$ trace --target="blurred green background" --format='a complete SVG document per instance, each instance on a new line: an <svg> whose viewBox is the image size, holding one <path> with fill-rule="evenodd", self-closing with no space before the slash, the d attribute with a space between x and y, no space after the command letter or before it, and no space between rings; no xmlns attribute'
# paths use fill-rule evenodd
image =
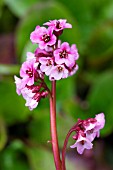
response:
<svg viewBox="0 0 113 170"><path fill-rule="evenodd" d="M113 170L113 0L43 0L0 0L0 170L47 170L45 169L54 170L53 156L51 150L51 144L47 142L50 138L49 109L49 103L48 99L42 100L37 108L31 112L26 108L24 99L16 94L16 88L14 82L14 75L19 75L19 70L21 63L26 59L26 51L34 51L37 45L32 45L29 39L30 34L34 29L36 25L41 25L51 19L59 19L65 18L68 22L72 24L73 28L65 30L61 37L62 41L67 41L71 44L76 42L80 57L78 61L79 69L75 76L57 82L57 123L60 149L62 148L63 142L67 132L76 121L79 118L84 119L89 117L93 117L100 112L104 112L106 117L106 123L105 127L101 132L101 138L95 140L93 150L89 151L85 151L83 155L79 156L75 150L70 149L68 144L67 154L67 170ZM70 138L69 144L73 144L75 142Z"/></svg>

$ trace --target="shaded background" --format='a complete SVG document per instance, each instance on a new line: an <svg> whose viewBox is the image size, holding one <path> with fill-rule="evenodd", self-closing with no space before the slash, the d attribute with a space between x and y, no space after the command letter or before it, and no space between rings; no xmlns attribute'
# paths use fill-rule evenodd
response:
<svg viewBox="0 0 113 170"><path fill-rule="evenodd" d="M82 156L78 155L76 151L69 148L69 146L75 142L70 138L70 139L67 151L67 170L113 170L113 0L73 0L69 1L63 0L6 0L0 0L0 170L46 170L44 169L55 170L51 150L51 144L47 142L50 138L49 111L49 104L48 99L42 100L37 108L31 112L26 108L24 99L16 94L14 80L14 75L19 75L20 64L26 59L26 51L34 51L37 45L32 45L29 39L30 34L34 29L36 25L41 25L51 19L56 19L65 18L73 25L73 29L66 29L61 37L62 41L67 41L71 44L76 43L79 50L80 57L78 61L79 67L77 74L72 77L57 82L57 117L59 140L60 149L62 148L63 142L67 132L76 121L79 118L84 119L89 117L93 117L100 112L104 112L106 117L106 126L101 132L101 138L95 140L93 150L85 151Z"/></svg>

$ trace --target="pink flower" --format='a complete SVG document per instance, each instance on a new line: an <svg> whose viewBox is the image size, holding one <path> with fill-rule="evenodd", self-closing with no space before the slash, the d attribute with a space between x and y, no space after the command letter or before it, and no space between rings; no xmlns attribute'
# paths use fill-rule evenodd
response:
<svg viewBox="0 0 113 170"><path fill-rule="evenodd" d="M103 128L105 124L105 118L104 113L99 113L101 114L97 114L95 118L97 120L95 129L98 129L99 130Z"/></svg>
<svg viewBox="0 0 113 170"><path fill-rule="evenodd" d="M96 132L94 132L94 129L90 129L92 130L88 130L84 133L86 133L86 138L90 141L92 142L96 136Z"/></svg>
<svg viewBox="0 0 113 170"><path fill-rule="evenodd" d="M52 52L50 51L48 51L44 49L37 48L35 51L36 61L39 61L39 58L42 57L47 57L52 56Z"/></svg>
<svg viewBox="0 0 113 170"><path fill-rule="evenodd" d="M76 63L72 68L69 69L69 76L70 76L74 75L77 71L79 67L78 66Z"/></svg>
<svg viewBox="0 0 113 170"><path fill-rule="evenodd" d="M49 78L51 81L54 80L60 80L62 78L67 78L68 76L68 70L63 66L65 65L57 65L53 67L52 66L51 74L50 72Z"/></svg>
<svg viewBox="0 0 113 170"><path fill-rule="evenodd" d="M24 79L22 80L26 83L25 84L29 85L33 85L34 83L34 77L36 72L35 65L35 61L37 60L33 59L30 59L32 60L29 60L23 63L21 68L20 71L20 76Z"/></svg>
<svg viewBox="0 0 113 170"><path fill-rule="evenodd" d="M55 44L56 42L56 37L53 33L53 32L51 28L45 29L47 28L43 27L37 26L39 27L35 27L37 28L31 33L30 38L33 43L39 43L39 48L42 49L44 49L48 47L46 46L51 46Z"/></svg>
<svg viewBox="0 0 113 170"><path fill-rule="evenodd" d="M57 20L50 20L50 22L47 22L42 25L46 25L50 27L51 28L53 28L51 29L57 32L62 30L66 28L72 28L72 25L68 23L65 22L68 20L64 19L61 19Z"/></svg>
<svg viewBox="0 0 113 170"><path fill-rule="evenodd" d="M35 60L36 59L35 54L31 52L27 52L27 59L25 60L29 61L34 59Z"/></svg>
<svg viewBox="0 0 113 170"><path fill-rule="evenodd" d="M102 129L104 127L105 123L105 118L103 113L99 113L101 114L97 114L95 118L97 120L96 125L94 129L95 133L96 131L96 136L99 137L100 135L100 129Z"/></svg>
<svg viewBox="0 0 113 170"><path fill-rule="evenodd" d="M25 106L26 106L31 110L32 110L37 107L38 104L41 99L42 98L43 98L47 97L48 93L47 91L40 91L41 87L41 85L39 86L31 85L33 86L27 86L24 88L23 88L21 92L23 97L26 101Z"/></svg>
<svg viewBox="0 0 113 170"><path fill-rule="evenodd" d="M38 101L33 98L35 94L35 93L32 92L32 89L31 89L27 87L25 87L22 91L23 98L26 100L25 106L26 106L31 110L32 110L37 107L38 103Z"/></svg>
<svg viewBox="0 0 113 170"><path fill-rule="evenodd" d="M85 148L86 149L91 149L92 147L92 143L91 143L97 135L97 137L99 137L100 129L102 129L103 128L105 124L105 120L104 115L105 114L101 113L95 116L97 117L94 118L89 118L85 120L80 120L80 118L76 124L75 123L75 128L71 127L74 129L72 130L76 132L76 133L73 137L74 140L76 140L75 144L70 147L73 148L77 147L77 149L78 153L82 154Z"/></svg>
<svg viewBox="0 0 113 170"><path fill-rule="evenodd" d="M21 79L16 76L14 76L16 87L16 91L19 96L21 94L21 90L25 87L26 84L24 80L23 82L23 79Z"/></svg>
<svg viewBox="0 0 113 170"><path fill-rule="evenodd" d="M73 54L75 58L75 60L78 60L79 57L78 50L75 44L72 44L71 47L71 54Z"/></svg>
<svg viewBox="0 0 113 170"><path fill-rule="evenodd" d="M75 64L75 60L78 59L78 54L76 49L74 45L73 45L71 48L67 42L63 42L65 43L62 43L60 48L55 50L54 52L55 62L58 64L64 64L62 63L66 64L67 67L71 67L72 68Z"/></svg>
<svg viewBox="0 0 113 170"><path fill-rule="evenodd" d="M81 137L83 136L81 135L80 134L77 140L74 145L69 146L72 148L78 147L77 148L77 152L80 154L82 154L85 148L86 149L92 149L93 144L89 141L91 140L89 140L85 137Z"/></svg>
<svg viewBox="0 0 113 170"><path fill-rule="evenodd" d="M86 130L86 132L87 138L88 138L92 141L96 136L99 137L100 133L100 129L102 129L104 127L105 123L105 118L103 113L101 113L97 115L96 116L94 120L96 120L94 122L90 122L89 124L89 126L85 126ZM90 121L90 119L88 120Z"/></svg>
<svg viewBox="0 0 113 170"><path fill-rule="evenodd" d="M40 64L41 62L40 70L46 74L48 76L49 76L53 67L53 59L50 57L44 58L46 57L42 57L40 58L39 59Z"/></svg>

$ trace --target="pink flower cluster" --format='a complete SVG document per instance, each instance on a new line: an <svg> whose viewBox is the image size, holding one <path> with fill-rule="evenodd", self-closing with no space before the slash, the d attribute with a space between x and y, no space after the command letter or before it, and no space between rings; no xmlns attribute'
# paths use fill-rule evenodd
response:
<svg viewBox="0 0 113 170"><path fill-rule="evenodd" d="M73 44L71 47L67 42L61 43L61 41L57 38L64 32L62 31L66 28L72 28L71 24L67 23L66 24L66 20L62 19L58 20L54 20L43 24L48 26L48 28L37 26L35 30L31 33L30 38L32 42L33 43L37 43L39 47L36 51L35 54L38 58L36 59L39 61L40 65L40 70L45 74L48 76L50 81L55 80L59 80L63 78L67 78L69 76L73 75L78 69L78 64L77 66L76 61L79 57L78 52L76 47L77 46ZM41 55L39 55L39 50L41 50Z"/></svg>
<svg viewBox="0 0 113 170"><path fill-rule="evenodd" d="M32 110L37 107L38 103L42 97L43 98L46 97L48 95L48 91L46 89L43 84L44 75L43 74L38 68L39 63L36 60L36 58L33 53L28 52L27 55L27 59L22 65L20 71L20 76L21 78L16 77L18 76L14 76L15 81L16 85L16 91L18 95L22 94L23 98L27 101L26 102L25 106L28 106L30 110ZM33 84L36 82L37 82L37 85Z"/></svg>
<svg viewBox="0 0 113 170"><path fill-rule="evenodd" d="M61 43L61 41L57 38L64 32L62 31L66 28L72 28L71 24L67 23L65 19L58 19L60 20L55 20L45 23L45 24L48 28L44 27L36 26L35 30L31 33L30 38L32 42L38 44L38 46L34 52L35 53L28 52L26 61L22 64L20 71L20 75L21 79L15 76L16 90L18 95L22 94L23 98L27 101L25 105L29 107L30 110L36 108L40 99L46 97L49 92L49 90L45 82L44 81L44 75L50 76L49 77L49 81L58 80L74 75L78 69L78 64L77 66L76 61L79 57L77 49L75 44L71 45L71 46L66 42Z"/></svg>
<svg viewBox="0 0 113 170"><path fill-rule="evenodd" d="M93 145L92 142L93 141L95 137L99 137L100 133L100 129L102 129L103 128L105 124L105 120L104 115L105 114L101 113L95 116L97 117L94 118L89 118L86 120L81 120L79 119L73 130L74 131L77 133L73 136L74 141L75 140L76 140L75 144L69 147L74 148L76 147L79 154L82 154L85 148L86 149L91 149Z"/></svg>

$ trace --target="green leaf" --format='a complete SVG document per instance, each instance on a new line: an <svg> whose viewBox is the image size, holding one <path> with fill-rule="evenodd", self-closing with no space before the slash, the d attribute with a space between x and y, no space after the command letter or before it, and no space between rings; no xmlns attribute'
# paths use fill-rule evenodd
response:
<svg viewBox="0 0 113 170"><path fill-rule="evenodd" d="M89 68L90 67L92 67L92 66L96 68L102 66L104 65L102 64L106 64L106 62L111 60L112 59L113 49L113 31L112 33L113 27L113 22L111 21L107 22L105 22L100 25L95 31L91 37L89 43L88 49L87 50L88 52L87 57L88 55L88 60L87 60Z"/></svg>
<svg viewBox="0 0 113 170"><path fill-rule="evenodd" d="M76 77L72 76L70 77L69 77L65 79L61 79L61 80L56 82L56 86L57 96L57 100L58 102L66 99L67 97L68 99L75 95L74 92L74 91L76 87L75 82L75 78Z"/></svg>
<svg viewBox="0 0 113 170"><path fill-rule="evenodd" d="M76 21L70 13L62 4L54 2L44 2L36 4L32 11L22 19L17 29L16 36L17 45L16 43L17 51L18 55L20 56L22 55L22 51L24 48L30 37L30 33L34 30L37 25L41 25L49 20L55 19L66 18L68 22L72 24L74 28L65 30L63 34L62 39L63 40L67 41L71 43L78 43L79 41L79 34ZM37 12L38 10L38 14Z"/></svg>
<svg viewBox="0 0 113 170"><path fill-rule="evenodd" d="M76 122L71 115L67 114L59 113L61 114L57 115L57 125L58 137L60 149L62 149L64 142L65 139L68 132ZM71 145L73 141L71 137L68 143L69 143L68 146L71 142Z"/></svg>
<svg viewBox="0 0 113 170"><path fill-rule="evenodd" d="M37 44L32 44L32 42L30 41L28 41L25 46L23 50L21 61L22 62L24 62L26 60L26 56L27 52L31 52L34 53L34 52L38 46Z"/></svg>
<svg viewBox="0 0 113 170"><path fill-rule="evenodd" d="M48 143L46 142L50 140L50 124L49 109L49 105L47 110L44 106L43 104L43 109L41 110L39 106L34 112L35 112L33 115L34 117L34 118L29 125L28 130L29 130L30 138L33 141L37 143L43 144L45 145ZM34 114L36 113L36 115L34 115ZM37 112L36 111L37 109Z"/></svg>
<svg viewBox="0 0 113 170"><path fill-rule="evenodd" d="M17 16L19 17L23 17L32 5L33 5L38 1L36 0L31 0L33 1L29 0L4 0L5 2L13 13Z"/></svg>
<svg viewBox="0 0 113 170"><path fill-rule="evenodd" d="M7 136L5 124L3 120L4 119L0 117L0 151L3 149L7 141Z"/></svg>
<svg viewBox="0 0 113 170"><path fill-rule="evenodd" d="M53 157L52 153L45 148L45 149L39 146L40 147L36 147L28 148L27 149L26 153L27 152L28 159L30 163L31 167L32 170L44 170L48 169L51 170L55 170L54 160ZM76 170L75 168L74 161L72 162L71 160L69 163L69 159L66 160L67 164L67 169L72 170Z"/></svg>
<svg viewBox="0 0 113 170"><path fill-rule="evenodd" d="M0 169L5 170L21 170L19 169L24 170L28 170L29 168L26 157L25 158L24 150L24 146L22 142L18 140L19 141L15 141L13 142L5 148L5 150L0 153Z"/></svg>
<svg viewBox="0 0 113 170"><path fill-rule="evenodd" d="M79 38L80 45L79 50L82 51L84 50L85 46L87 46L87 44L86 44L88 39L89 39L90 34L92 31L93 26L94 22L93 15L92 16L91 1L89 0L78 0L80 1L76 0L71 0L71 3L68 2L70 1L63 0L59 0L62 4L66 6L66 7L70 12L72 15L77 21L80 33L80 40Z"/></svg>
<svg viewBox="0 0 113 170"><path fill-rule="evenodd" d="M72 13L74 17L76 17L78 22L82 24L84 23L87 24L87 20L88 22L91 18L90 3L90 1L89 0L83 1L85 0L78 0L80 1L74 0L72 0L70 4L69 2L64 0L60 0L60 2L62 2L68 9ZM82 15L83 14L85 15Z"/></svg>
<svg viewBox="0 0 113 170"><path fill-rule="evenodd" d="M0 0L0 18L2 16L2 12L4 4L4 0Z"/></svg>
<svg viewBox="0 0 113 170"><path fill-rule="evenodd" d="M19 70L19 67L21 66L15 65L8 65L0 64L0 74L5 75L11 75L18 74Z"/></svg>
<svg viewBox="0 0 113 170"><path fill-rule="evenodd" d="M93 84L88 96L88 100L90 107L89 112L94 115L103 112L105 114L106 120L106 124L103 130L102 129L102 134L105 136L110 134L113 130L113 99L112 93L113 91L113 72L111 71L100 74L97 78L96 76L95 80L94 84Z"/></svg>
<svg viewBox="0 0 113 170"><path fill-rule="evenodd" d="M8 78L6 82L4 81L5 82L0 82L0 104L1 102L0 107L0 115L2 115L5 121L10 124L11 123L15 122L16 121L25 121L31 113L30 112L25 106L25 100L21 97L23 96L18 96L16 93L16 86L14 82L8 81Z"/></svg>
<svg viewBox="0 0 113 170"><path fill-rule="evenodd" d="M44 169L55 170L53 157L51 153L52 152L47 151L47 150L40 147L35 147L33 148L27 148L26 152L28 157L28 159L30 163L31 169L34 170L38 170L36 169L40 170Z"/></svg>
<svg viewBox="0 0 113 170"><path fill-rule="evenodd" d="M102 15L103 19L111 19L112 21L113 17L113 11L112 13L113 9L113 1L111 0L105 2L108 2L106 3L106 7L104 9L103 7Z"/></svg>

